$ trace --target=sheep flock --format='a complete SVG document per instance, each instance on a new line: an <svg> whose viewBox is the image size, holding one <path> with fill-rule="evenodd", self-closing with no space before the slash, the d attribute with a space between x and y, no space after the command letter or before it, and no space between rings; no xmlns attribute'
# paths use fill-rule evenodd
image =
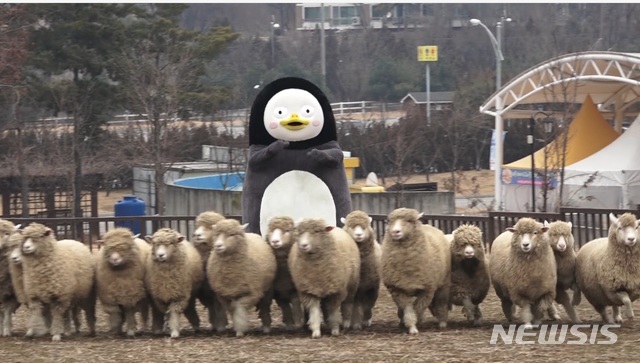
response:
<svg viewBox="0 0 640 363"><path fill-rule="evenodd" d="M147 236L134 235L128 228L117 227L101 235L100 250L92 251L80 241L56 239L54 230L42 224L16 225L0 218L0 305L1 337L15 335L11 317L22 308L28 316L25 337L50 336L53 342L81 331L96 335L96 314L106 314L111 335L132 338L144 332L179 339L183 314L193 330L241 337L253 331L248 316L255 313L262 323L262 334L270 334L272 303L281 309L284 330L301 332L313 338L370 329L376 322L376 300L384 288L397 307L398 333L419 334L418 327L430 324L427 310L439 329L446 329L450 315L463 314L472 326L481 325L483 300L492 293L499 298L505 320L510 324L523 324L524 329L537 329L546 317L554 322L581 323L575 307L585 300L601 317L603 323L618 324L634 319L632 303L640 297L640 244L637 239L640 221L633 213L609 214L609 235L575 246L571 223L522 217L489 242L480 227L466 223L447 233L425 222L418 209L398 208L389 213L383 238L378 242L371 216L360 210L341 217L342 228L320 218L297 219L285 215L272 218L266 235L245 232L247 225L212 211L204 211L194 221L196 229L191 237L170 228L162 228ZM209 315L202 327L197 304Z"/></svg>

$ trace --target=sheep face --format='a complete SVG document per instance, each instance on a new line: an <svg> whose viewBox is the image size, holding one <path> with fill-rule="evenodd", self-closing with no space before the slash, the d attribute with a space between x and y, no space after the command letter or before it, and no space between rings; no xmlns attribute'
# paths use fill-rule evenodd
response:
<svg viewBox="0 0 640 363"><path fill-rule="evenodd" d="M482 242L482 233L479 228L472 226L463 226L453 232L453 240L451 246L451 250L454 258L458 260L473 259L478 259L484 257L484 246Z"/></svg>
<svg viewBox="0 0 640 363"><path fill-rule="evenodd" d="M22 232L18 231L11 235L6 245L7 249L7 255L11 263L18 265L22 264L22 253L21 248L23 240Z"/></svg>
<svg viewBox="0 0 640 363"><path fill-rule="evenodd" d="M245 230L248 224L241 225L238 221L229 219L222 221L215 225L213 233L216 236L213 243L213 249L214 253L221 255L232 253L236 251L241 246L245 245L246 240L245 234Z"/></svg>
<svg viewBox="0 0 640 363"><path fill-rule="evenodd" d="M416 210L404 208L399 208L390 213L388 220L389 220L387 233L388 233L393 241L401 241L412 235L423 226L420 219L424 213L418 213Z"/></svg>
<svg viewBox="0 0 640 363"><path fill-rule="evenodd" d="M196 219L196 229L194 232L192 241L197 248L207 248L210 242L213 238L213 226L219 222L225 219L221 214L211 211L209 211L200 213Z"/></svg>
<svg viewBox="0 0 640 363"><path fill-rule="evenodd" d="M192 242L197 245L201 244L205 244L212 238L213 234L212 228L203 226L199 226L195 231L193 235L193 240Z"/></svg>
<svg viewBox="0 0 640 363"><path fill-rule="evenodd" d="M638 228L640 221L636 219L634 215L630 213L625 213L618 218L612 213L610 213L609 218L611 223L610 232L615 232L615 239L618 243L632 248L636 244L638 235Z"/></svg>
<svg viewBox="0 0 640 363"><path fill-rule="evenodd" d="M267 241L273 249L280 249L289 247L293 241L294 237L294 221L289 217L275 217L270 221L266 237Z"/></svg>
<svg viewBox="0 0 640 363"><path fill-rule="evenodd" d="M49 228L36 223L32 223L22 231L24 239L21 247L23 255L34 255L42 253L52 248L53 236L53 231Z"/></svg>
<svg viewBox="0 0 640 363"><path fill-rule="evenodd" d="M296 227L296 232L298 236L298 240L297 242L299 250L303 253L308 254L313 254L323 249L323 247L329 239L328 233L335 227L328 225L322 220L309 218L307 219L303 219Z"/></svg>
<svg viewBox="0 0 640 363"><path fill-rule="evenodd" d="M549 229L542 224L530 218L521 218L514 227L507 228L507 230L513 233L512 243L512 247L519 248L522 252L527 253L535 250L540 243L541 239L539 237Z"/></svg>
<svg viewBox="0 0 640 363"><path fill-rule="evenodd" d="M115 269L124 268L133 262L139 260L139 251L137 246L134 242L132 237L132 240L122 241L117 242L119 243L109 244L104 245L104 257L110 266Z"/></svg>
<svg viewBox="0 0 640 363"><path fill-rule="evenodd" d="M372 218L365 213L360 211L356 211L349 213L346 218L341 218L341 222L345 225L345 229L357 243L361 243L367 240L371 237L371 227Z"/></svg>
<svg viewBox="0 0 640 363"><path fill-rule="evenodd" d="M554 251L561 254L568 250L573 249L574 242L571 227L572 229L572 222L567 222L557 221L549 224L545 221L545 226L549 228L547 232L549 239L550 245Z"/></svg>
<svg viewBox="0 0 640 363"><path fill-rule="evenodd" d="M152 255L155 261L160 262L166 262L171 260L174 255L179 243L181 243L185 237L176 232L167 228L159 229L153 236L146 236L145 238L152 246Z"/></svg>

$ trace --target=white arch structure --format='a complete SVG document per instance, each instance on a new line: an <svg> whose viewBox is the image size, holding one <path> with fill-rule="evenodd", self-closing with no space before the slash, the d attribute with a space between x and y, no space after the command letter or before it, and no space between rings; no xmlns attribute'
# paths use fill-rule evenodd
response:
<svg viewBox="0 0 640 363"><path fill-rule="evenodd" d="M531 118L538 110L531 104L566 103L582 103L587 96L591 96L594 102L606 118L613 118L616 131L621 132L623 118L627 115L632 116L638 113L632 106L640 102L640 53L598 52L579 52L553 58L529 69L506 84L489 98L480 108L480 112L494 116L496 135L503 135L504 119ZM495 156L495 209L503 210L503 201L501 177L504 151L502 137L496 137ZM554 113L545 110L546 114Z"/></svg>

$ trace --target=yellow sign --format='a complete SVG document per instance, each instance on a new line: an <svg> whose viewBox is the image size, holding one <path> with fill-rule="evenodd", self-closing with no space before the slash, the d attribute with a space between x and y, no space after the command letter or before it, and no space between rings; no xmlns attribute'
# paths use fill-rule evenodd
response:
<svg viewBox="0 0 640 363"><path fill-rule="evenodd" d="M418 61L428 61L433 62L438 60L438 47L436 46L417 46Z"/></svg>

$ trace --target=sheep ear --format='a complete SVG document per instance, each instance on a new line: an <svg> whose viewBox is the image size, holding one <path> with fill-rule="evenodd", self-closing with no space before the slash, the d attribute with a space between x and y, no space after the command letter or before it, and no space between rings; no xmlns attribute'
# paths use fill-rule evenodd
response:
<svg viewBox="0 0 640 363"><path fill-rule="evenodd" d="M515 233L516 229L513 227L507 227L506 230L510 232Z"/></svg>
<svg viewBox="0 0 640 363"><path fill-rule="evenodd" d="M324 227L324 229L327 233L328 232L334 229L336 227L329 225L328 225Z"/></svg>
<svg viewBox="0 0 640 363"><path fill-rule="evenodd" d="M181 235L178 237L178 243L179 243L185 240L185 237Z"/></svg>
<svg viewBox="0 0 640 363"><path fill-rule="evenodd" d="M153 243L152 236L148 235L147 234L144 238L144 240L148 242L150 244L152 244Z"/></svg>
<svg viewBox="0 0 640 363"><path fill-rule="evenodd" d="M140 233L136 234L132 237L135 238L139 238L140 237Z"/></svg>
<svg viewBox="0 0 640 363"><path fill-rule="evenodd" d="M47 228L45 231L44 236L50 236L52 233L53 232L51 228Z"/></svg>
<svg viewBox="0 0 640 363"><path fill-rule="evenodd" d="M243 230L246 230L247 226L248 228L249 223L244 223L246 224L242 224L241 227Z"/></svg>
<svg viewBox="0 0 640 363"><path fill-rule="evenodd" d="M20 230L21 224L16 225L14 227L14 231L16 231Z"/></svg>
<svg viewBox="0 0 640 363"><path fill-rule="evenodd" d="M548 227L549 226L549 222L546 220L544 220L543 225L544 227Z"/></svg>
<svg viewBox="0 0 640 363"><path fill-rule="evenodd" d="M609 219L611 223L612 224L616 224L618 222L618 218L611 212L609 215Z"/></svg>
<svg viewBox="0 0 640 363"><path fill-rule="evenodd" d="M547 232L549 228L547 226L543 226L541 230L543 234L544 233Z"/></svg>
<svg viewBox="0 0 640 363"><path fill-rule="evenodd" d="M567 226L571 229L573 225L572 226L572 222L568 221L570 222L567 222Z"/></svg>
<svg viewBox="0 0 640 363"><path fill-rule="evenodd" d="M419 220L423 217L424 213L425 212L420 212L418 216L418 220Z"/></svg>
<svg viewBox="0 0 640 363"><path fill-rule="evenodd" d="M369 223L371 224L373 220L373 218L372 217L368 217Z"/></svg>
<svg viewBox="0 0 640 363"><path fill-rule="evenodd" d="M346 218L345 217L341 217L340 220L342 224L346 224Z"/></svg>

